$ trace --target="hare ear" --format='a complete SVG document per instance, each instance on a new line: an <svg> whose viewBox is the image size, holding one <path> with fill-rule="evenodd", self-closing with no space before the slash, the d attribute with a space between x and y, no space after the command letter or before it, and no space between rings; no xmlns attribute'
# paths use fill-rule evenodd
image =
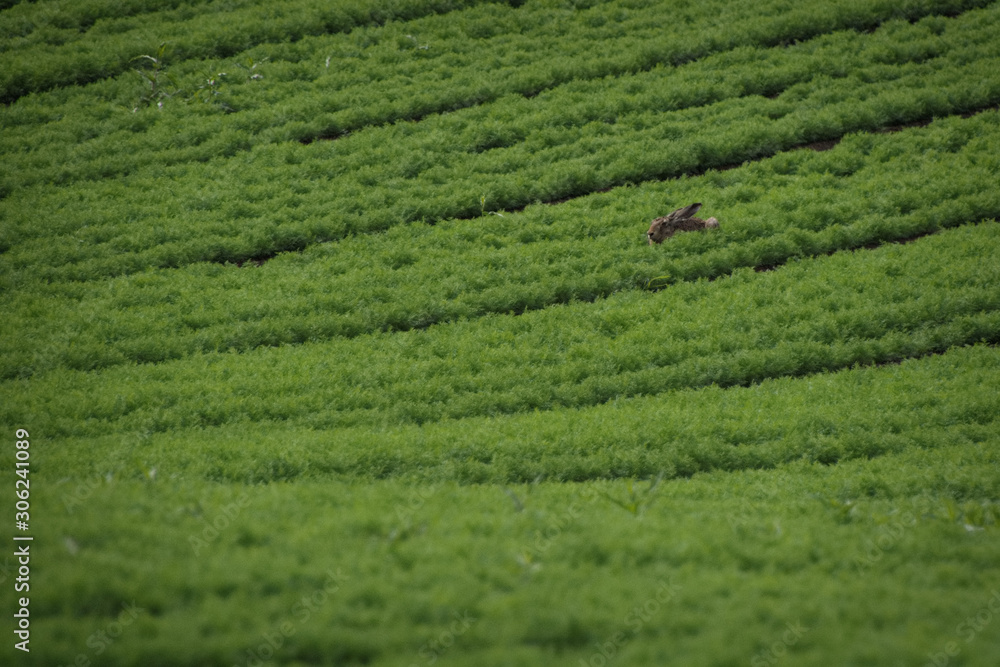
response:
<svg viewBox="0 0 1000 667"><path fill-rule="evenodd" d="M694 203L686 207L676 210L670 216L676 219L684 219L692 216L701 208L702 204L700 203Z"/></svg>

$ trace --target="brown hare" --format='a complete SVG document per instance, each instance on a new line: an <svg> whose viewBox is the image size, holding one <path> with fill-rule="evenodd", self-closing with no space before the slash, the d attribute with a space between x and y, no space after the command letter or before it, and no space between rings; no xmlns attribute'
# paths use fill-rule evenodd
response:
<svg viewBox="0 0 1000 667"><path fill-rule="evenodd" d="M652 245L661 243L678 231L692 231L720 227L717 219L713 217L703 220L692 216L700 209L702 203L695 203L686 207L676 210L665 216L654 219L651 224L647 233L648 243Z"/></svg>

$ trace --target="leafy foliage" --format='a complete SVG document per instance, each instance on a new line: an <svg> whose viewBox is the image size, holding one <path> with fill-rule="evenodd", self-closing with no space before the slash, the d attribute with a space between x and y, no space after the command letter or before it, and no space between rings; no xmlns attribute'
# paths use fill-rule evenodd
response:
<svg viewBox="0 0 1000 667"><path fill-rule="evenodd" d="M643 0L414 1L93 0L0 4L0 158L0 424L31 433L32 651L38 664L688 664L892 664L997 664L1000 648L982 621L998 578L1000 255L999 3L982 0L686 2ZM696 200L722 227L648 247L642 236L651 218ZM0 448L0 467L15 472L15 449Z"/></svg>
<svg viewBox="0 0 1000 667"><path fill-rule="evenodd" d="M795 259L908 238L1000 214L1000 199L986 174L1000 172L1000 166L991 155L1000 154L1000 116L991 111L969 119L941 121L929 127L888 135L853 135L828 152L795 151L742 168L677 182L655 183L587 197L555 207L537 206L499 218L399 227L384 235L358 237L278 257L259 268L197 264L166 272L146 272L118 280L111 291L99 281L74 285L75 301L37 291L23 301L6 299L12 312L45 303L44 316L26 321L18 337L5 341L4 373L9 377L58 365L87 369L131 361L159 361L215 350L240 350L414 328L494 313L521 312L575 300L590 301L641 285L660 287L681 281L725 276L742 267L771 267ZM665 207L662 203L710 198L726 225L715 234L680 237L654 252L635 249L643 223ZM49 340L50 357L25 365L28 352L42 340ZM150 318L161 324L156 331L144 330ZM913 158L933 154L934 160ZM35 263L36 276L45 270Z"/></svg>

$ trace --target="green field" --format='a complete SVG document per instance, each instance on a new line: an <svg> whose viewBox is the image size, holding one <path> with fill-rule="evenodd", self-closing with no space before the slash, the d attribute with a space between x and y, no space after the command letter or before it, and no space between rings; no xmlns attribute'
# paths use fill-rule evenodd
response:
<svg viewBox="0 0 1000 667"><path fill-rule="evenodd" d="M276 4L256 0L0 1L0 447L12 547L0 561L6 665L376 665L981 666L1000 665L1000 6L990 0L702 0L293 0ZM646 245L649 220L697 200L722 226Z"/></svg>

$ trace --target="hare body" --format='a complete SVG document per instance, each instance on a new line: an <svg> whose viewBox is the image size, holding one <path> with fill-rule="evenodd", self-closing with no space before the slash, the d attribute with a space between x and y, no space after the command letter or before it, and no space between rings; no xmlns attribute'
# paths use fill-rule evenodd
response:
<svg viewBox="0 0 1000 667"><path fill-rule="evenodd" d="M665 216L654 219L647 232L648 243L652 245L661 243L678 231L693 231L719 227L718 219L712 217L705 220L692 216L701 208L701 203L695 203L686 207L676 210Z"/></svg>

